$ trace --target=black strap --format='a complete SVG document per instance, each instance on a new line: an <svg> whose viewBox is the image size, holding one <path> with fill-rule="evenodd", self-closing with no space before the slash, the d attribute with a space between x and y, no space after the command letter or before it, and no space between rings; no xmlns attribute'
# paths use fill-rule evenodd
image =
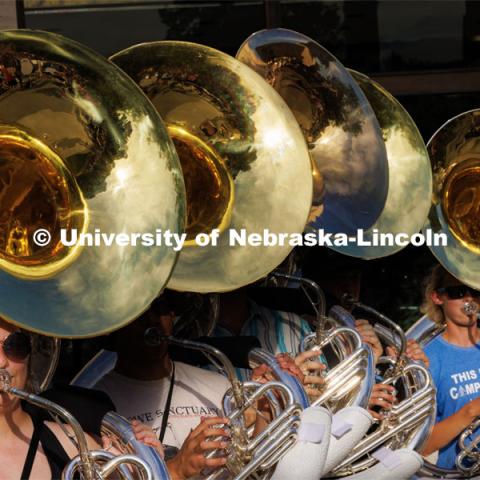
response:
<svg viewBox="0 0 480 480"><path fill-rule="evenodd" d="M164 410L159 438L160 442L163 443L170 411L171 402L173 394L173 390L175 379L175 362L172 362L172 371L169 389L165 406Z"/></svg>
<svg viewBox="0 0 480 480"><path fill-rule="evenodd" d="M34 429L25 461L21 476L21 480L29 479L38 447L40 439L43 422L34 422Z"/></svg>

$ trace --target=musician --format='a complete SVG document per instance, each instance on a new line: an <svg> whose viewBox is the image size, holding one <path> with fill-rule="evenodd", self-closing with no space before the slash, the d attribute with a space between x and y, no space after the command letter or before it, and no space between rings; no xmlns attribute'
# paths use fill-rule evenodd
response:
<svg viewBox="0 0 480 480"><path fill-rule="evenodd" d="M345 256L328 249L310 248L307 252L304 264L304 270L307 278L312 278L318 283L324 292L327 305L327 313L333 305L341 305L346 294L356 302L360 299L365 262L364 260ZM364 343L370 346L376 363L382 355L396 356L397 352L391 347L387 347L385 351L371 323L367 319L355 318L355 326ZM370 412L376 419L381 420L383 416L379 409L390 410L396 401L394 394L395 390L394 386L377 383L373 388L368 407ZM406 355L410 359L423 362L428 367L429 361L425 353L415 340L408 340L407 344ZM353 308L349 308L352 313Z"/></svg>
<svg viewBox="0 0 480 480"><path fill-rule="evenodd" d="M213 437L222 436L229 437L228 430L214 426L227 424L227 419L223 418L221 409L222 399L230 384L222 375L179 362L174 362L170 359L167 342L162 342L156 346L150 346L145 343L145 332L150 328L155 328L165 336L171 335L174 315L166 295L162 295L154 301L148 310L132 323L111 335L112 349L116 351L118 356L115 369L100 379L94 388L104 391L109 395L121 415L131 420L136 419L151 426L164 445L179 450L179 454L167 464L173 478L187 478L196 474L206 467L217 467L225 464L225 458L220 458L207 460L203 454L210 449L227 447L225 441L214 441Z"/></svg>
<svg viewBox="0 0 480 480"><path fill-rule="evenodd" d="M229 382L223 375L172 360L169 355L167 342L161 342L155 346L148 346L145 341L145 334L149 328L155 328L166 337L172 334L174 314L167 295L165 294L155 300L147 311L131 324L111 335L112 346L119 356L114 370L106 375L96 384L95 388L106 392L112 399L119 413L129 419L138 419L152 427L162 442L167 446L179 449L177 454L167 461L168 469L173 480L181 480L197 475L205 468L217 468L225 465L227 459L220 457L208 459L204 455L214 449L226 449L229 441L228 419L222 417L222 400L225 393L231 386ZM255 372L255 379L262 382L270 379L268 369L261 365ZM258 432L264 425L261 418L257 416L255 428ZM222 437L221 441L215 437Z"/></svg>
<svg viewBox="0 0 480 480"><path fill-rule="evenodd" d="M60 478L65 465L79 453L74 445L57 423L46 421L30 405L23 402L16 396L6 393L0 393L0 460L2 467L1 480L16 479L41 479ZM0 369L7 370L11 377L11 386L29 391L32 378L30 371L32 369L31 358L32 339L29 333L22 331L0 318ZM148 444L158 444L152 432L139 424L135 424L136 437ZM86 434L88 446L92 449L102 448L97 440L90 435ZM70 427L66 425L66 430L70 432Z"/></svg>
<svg viewBox="0 0 480 480"><path fill-rule="evenodd" d="M464 285L449 273L442 266L436 265L426 282L423 310L431 320L445 326L445 331L426 346L425 351L430 360L430 369L437 391L437 415L436 424L423 452L426 456L439 449L437 465L444 468L455 468L455 459L459 451L457 447L457 438L461 433L476 417L480 416L480 332L477 326L477 315L468 315L464 310L465 302L474 302L480 305L480 291Z"/></svg>

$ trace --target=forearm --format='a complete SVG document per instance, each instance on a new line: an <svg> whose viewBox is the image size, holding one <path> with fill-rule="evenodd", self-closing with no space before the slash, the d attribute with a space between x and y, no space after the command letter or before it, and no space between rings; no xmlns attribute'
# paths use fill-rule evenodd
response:
<svg viewBox="0 0 480 480"><path fill-rule="evenodd" d="M463 430L469 426L476 416L470 412L469 405L465 405L461 410L435 425L431 434L423 450L423 455L429 455L445 446L461 434Z"/></svg>

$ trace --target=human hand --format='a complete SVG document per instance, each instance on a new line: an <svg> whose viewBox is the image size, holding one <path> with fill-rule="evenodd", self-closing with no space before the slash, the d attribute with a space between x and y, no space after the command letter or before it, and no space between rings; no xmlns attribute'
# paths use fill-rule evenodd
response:
<svg viewBox="0 0 480 480"><path fill-rule="evenodd" d="M322 375L327 366L318 360L310 360L313 358L317 358L322 352L318 350L310 350L299 354L295 358L295 363L300 369L304 375L303 384L306 392L309 397L315 398L321 395L321 387L324 385L325 381Z"/></svg>
<svg viewBox="0 0 480 480"><path fill-rule="evenodd" d="M383 352L383 348L379 339L377 335L374 330L373 326L365 319L359 319L355 321L355 325L358 332L361 337L363 342L370 346L374 354L375 364L377 363L378 359L382 356Z"/></svg>
<svg viewBox="0 0 480 480"><path fill-rule="evenodd" d="M397 401L394 395L395 391L394 387L390 385L380 384L375 384L372 390L368 405L368 410L372 415L372 416L378 420L382 420L384 418L383 414L374 409L374 407L380 407L386 410L390 410Z"/></svg>
<svg viewBox="0 0 480 480"><path fill-rule="evenodd" d="M117 441L116 441L111 437L107 435L103 435L101 438L102 442L102 449L114 455L115 456L121 455L122 453L118 447L119 447Z"/></svg>
<svg viewBox="0 0 480 480"><path fill-rule="evenodd" d="M202 418L200 424L194 429L190 433L185 440L176 456L171 460L166 463L172 480L183 480L200 474L203 469L207 468L212 469L219 468L226 464L226 458L222 457L206 458L206 454L211 450L228 448L229 442L224 438L219 440L218 437L230 437L230 433L229 429L219 427L219 425L228 425L230 419L221 417L211 417L207 418Z"/></svg>
<svg viewBox="0 0 480 480"><path fill-rule="evenodd" d="M286 372L295 377L302 383L304 382L304 378L305 376L302 371L297 364L295 360L288 354L286 353L276 354L276 358L282 370Z"/></svg>
<svg viewBox="0 0 480 480"><path fill-rule="evenodd" d="M147 425L136 420L132 420L131 424L136 440L140 441L146 445L154 448L160 455L163 460L164 457L164 450L162 445L160 441L155 433L152 428Z"/></svg>
<svg viewBox="0 0 480 480"><path fill-rule="evenodd" d="M430 367L430 363L428 358L423 350L420 346L417 341L409 339L407 342L406 354L408 358L417 361L422 361L428 369Z"/></svg>

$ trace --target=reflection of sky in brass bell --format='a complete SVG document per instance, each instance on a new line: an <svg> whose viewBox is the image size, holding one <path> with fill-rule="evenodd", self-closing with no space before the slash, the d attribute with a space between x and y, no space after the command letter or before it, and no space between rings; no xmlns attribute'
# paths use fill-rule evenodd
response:
<svg viewBox="0 0 480 480"><path fill-rule="evenodd" d="M177 201L176 192L171 189L169 183L153 185L147 179L158 175L158 171L164 170L168 174L168 160L161 152L157 143L153 142L150 135L152 124L148 116L141 119L130 119L132 131L127 143L126 156L115 161L115 167L107 179L106 191L97 195L89 204L95 226L105 233L138 232L155 232L155 228L161 228L163 223L170 224L173 220L169 215ZM169 263L159 262L152 267L148 249L156 247L102 246L86 248L76 267L63 273L58 289L65 295L72 295L88 290L88 284L102 282L103 271L109 270L111 277L108 286L101 290L90 292L88 302L85 302L86 323L90 317L95 323L95 312L99 309L106 310L113 316L124 310L133 310L140 305L145 305L151 293L144 286L168 275ZM131 257L130 271L123 270L123 264L118 261L119 257ZM123 188L124 176L128 171L128 189ZM129 295L118 295L119 291L129 290ZM135 278L141 278L141 282L131 282ZM91 269L92 263L98 267L95 271ZM109 212L109 216L103 216L105 211ZM157 163L148 160L157 158ZM134 298L136 305L130 305Z"/></svg>
<svg viewBox="0 0 480 480"><path fill-rule="evenodd" d="M384 232L395 232L400 228L402 233L412 234L417 232L423 225L431 202L430 181L426 181L417 167L422 161L427 165L423 172L427 175L430 170L428 166L428 157L420 155L418 151L408 140L400 126L391 130L386 141L389 158L389 163L392 180L397 186L393 189L389 190L386 205L379 222L375 223L375 227ZM401 221L397 220L401 215Z"/></svg>
<svg viewBox="0 0 480 480"><path fill-rule="evenodd" d="M373 234L383 234L390 235L403 234L409 237L420 230L424 225L430 207L432 187L431 170L428 154L420 133L412 119L400 103L377 83L364 75L354 71L349 71L364 92L372 107L382 131L388 159L389 175L388 193L384 208L372 227L363 233L363 238L367 243L371 243ZM338 251L364 258L377 258L395 253L403 248L401 245L363 246L352 244L347 247L339 247Z"/></svg>
<svg viewBox="0 0 480 480"><path fill-rule="evenodd" d="M309 146L311 156L323 178L324 188L323 208L315 208L319 215L310 225L332 233L340 232L354 234L358 228L369 228L383 209L388 185L388 176L386 152L377 120L364 95L347 71L335 57L311 39L299 33L283 29L273 29L258 32L250 36L239 49L236 57L264 77L288 103L302 128Z"/></svg>

